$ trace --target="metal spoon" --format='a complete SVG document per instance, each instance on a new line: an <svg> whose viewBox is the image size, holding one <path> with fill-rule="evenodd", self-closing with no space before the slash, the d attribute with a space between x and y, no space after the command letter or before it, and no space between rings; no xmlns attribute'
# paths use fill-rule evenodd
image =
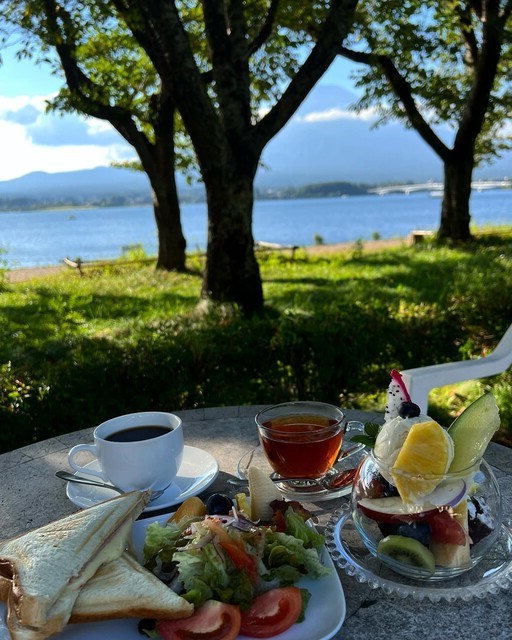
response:
<svg viewBox="0 0 512 640"><path fill-rule="evenodd" d="M126 493L125 491L111 484L85 476L74 474L64 470L58 470L55 475L61 479L66 481L96 486L112 490L120 494ZM150 502L154 501L164 493L164 490L160 490L156 491L152 491Z"/></svg>

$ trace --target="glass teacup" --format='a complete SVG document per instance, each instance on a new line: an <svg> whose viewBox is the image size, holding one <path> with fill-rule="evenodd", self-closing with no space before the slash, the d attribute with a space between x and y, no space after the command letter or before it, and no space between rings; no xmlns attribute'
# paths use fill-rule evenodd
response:
<svg viewBox="0 0 512 640"><path fill-rule="evenodd" d="M359 467L352 491L352 515L354 523L367 549L387 566L396 572L411 578L422 580L444 580L467 572L479 563L494 543L499 533L502 519L502 510L500 489L489 465L482 459L467 469L439 476L424 476L433 488L432 492L413 503L407 503L402 500L394 484L391 469L371 451ZM418 482L418 476L404 477L404 481Z"/></svg>
<svg viewBox="0 0 512 640"><path fill-rule="evenodd" d="M259 438L269 464L278 475L282 477L309 480L320 479L326 475L338 458L342 446L343 434L347 423L343 412L335 406L320 402L299 401L279 404L260 411L255 418L258 429Z"/></svg>

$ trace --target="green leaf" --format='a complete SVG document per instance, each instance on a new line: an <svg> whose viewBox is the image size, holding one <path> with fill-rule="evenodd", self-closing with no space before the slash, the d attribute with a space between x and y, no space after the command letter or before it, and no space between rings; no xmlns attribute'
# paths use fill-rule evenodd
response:
<svg viewBox="0 0 512 640"><path fill-rule="evenodd" d="M361 435L359 436L355 436L350 439L352 440L350 441L364 444L366 446L373 448L373 447L375 443L375 438L365 435Z"/></svg>
<svg viewBox="0 0 512 640"><path fill-rule="evenodd" d="M376 437L377 436L380 429L380 425L376 423L368 422L364 424L364 430L367 435L372 437Z"/></svg>
<svg viewBox="0 0 512 640"><path fill-rule="evenodd" d="M364 423L364 434L362 435L353 436L350 441L361 443L368 447L373 448L374 447L376 438L380 429L380 425L376 423L370 422Z"/></svg>

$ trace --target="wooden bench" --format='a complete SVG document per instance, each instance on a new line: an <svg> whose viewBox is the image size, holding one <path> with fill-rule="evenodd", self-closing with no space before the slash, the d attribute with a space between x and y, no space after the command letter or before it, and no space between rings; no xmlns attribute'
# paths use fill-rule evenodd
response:
<svg viewBox="0 0 512 640"><path fill-rule="evenodd" d="M74 261L67 257L66 256L63 260L63 262L69 267L78 270L81 276L83 276L83 261L79 258L78 258Z"/></svg>
<svg viewBox="0 0 512 640"><path fill-rule="evenodd" d="M408 243L411 247L419 244L426 240L432 240L435 236L435 232L430 230L412 230L408 237Z"/></svg>
<svg viewBox="0 0 512 640"><path fill-rule="evenodd" d="M101 269L107 267L119 267L136 264L151 264L155 259L150 257L133 260L111 259L112 260L85 261L80 258L73 260L67 257L63 259L64 264L71 268L75 269L79 272L81 276L84 276L86 270Z"/></svg>
<svg viewBox="0 0 512 640"><path fill-rule="evenodd" d="M282 251L287 250L291 250L291 257L292 261L295 257L295 251L301 247L294 245L283 245L276 243L261 241L255 241L254 246L255 250L280 250Z"/></svg>
<svg viewBox="0 0 512 640"><path fill-rule="evenodd" d="M409 369L401 371L403 378L413 402L419 405L424 414L428 411L428 397L431 390L453 383L482 378L505 372L512 364L512 326L511 324L494 350L486 356L477 359L453 362Z"/></svg>

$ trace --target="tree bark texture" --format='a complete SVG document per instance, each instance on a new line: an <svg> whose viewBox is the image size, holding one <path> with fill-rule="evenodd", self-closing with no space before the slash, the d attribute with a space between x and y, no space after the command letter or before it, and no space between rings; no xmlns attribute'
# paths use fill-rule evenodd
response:
<svg viewBox="0 0 512 640"><path fill-rule="evenodd" d="M444 240L448 239L458 242L463 242L471 239L470 224L470 211L469 207L474 160L471 152L458 156L454 155L444 162L444 189L438 238Z"/></svg>
<svg viewBox="0 0 512 640"><path fill-rule="evenodd" d="M158 252L156 268L171 271L186 271L186 243L181 224L181 213L175 179L174 168L169 171L165 172L161 176L159 171L151 172L147 172L152 186L153 204L154 215L157 228L158 240Z"/></svg>
<svg viewBox="0 0 512 640"><path fill-rule="evenodd" d="M259 266L255 256L252 229L253 191L252 178L245 176L222 172L224 174L206 174L205 180L208 209L208 235L207 258L201 294L203 298L222 303L236 302L248 316L262 308L264 301Z"/></svg>

